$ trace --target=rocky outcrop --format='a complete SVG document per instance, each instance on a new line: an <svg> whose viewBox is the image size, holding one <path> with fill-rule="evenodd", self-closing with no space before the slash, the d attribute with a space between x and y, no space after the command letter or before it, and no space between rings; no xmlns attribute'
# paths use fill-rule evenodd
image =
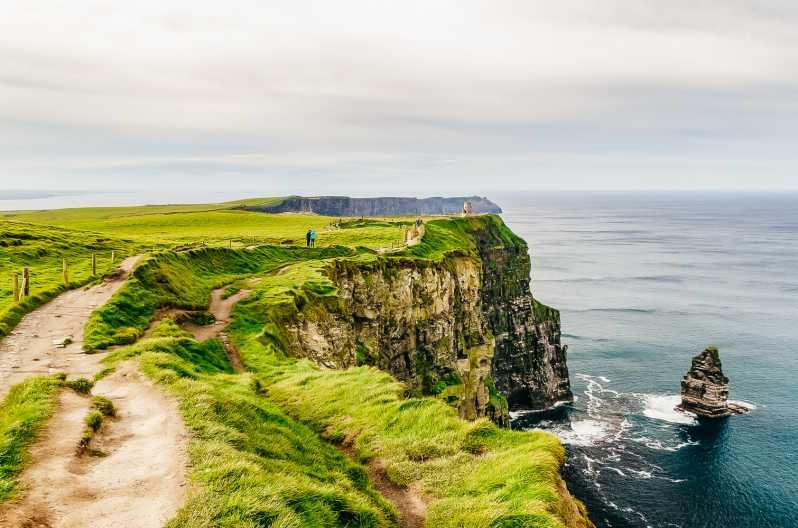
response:
<svg viewBox="0 0 798 528"><path fill-rule="evenodd" d="M461 213L466 200L471 202L474 213L502 213L501 208L487 198L475 196L467 197L434 197L421 199L412 197L394 197L354 198L339 196L306 197L292 196L275 205L261 206L242 206L243 209L270 213L311 213L329 216L388 216L419 215L444 215Z"/></svg>
<svg viewBox="0 0 798 528"><path fill-rule="evenodd" d="M704 351L693 358L691 368L682 379L681 386L682 402L677 408L681 410L693 413L701 417L712 418L720 418L748 411L744 407L728 401L729 389L729 380L723 373L718 349L714 347L707 347Z"/></svg>
<svg viewBox="0 0 798 528"><path fill-rule="evenodd" d="M510 408L546 408L559 401L572 399L566 362L566 348L560 344L559 312L537 302L530 293L530 261L525 242L512 235L497 217L479 217L468 223L481 226L472 233L477 250L472 254L454 252L439 261L413 258L336 259L324 271L338 291L334 299L303 310L280 324L287 347L292 354L307 357L327 367L341 368L359 364L375 365L407 383L415 394L435 394L455 405L463 417L471 419L486 416L503 425L509 425L508 402ZM499 228L505 230L504 236L496 235Z"/></svg>

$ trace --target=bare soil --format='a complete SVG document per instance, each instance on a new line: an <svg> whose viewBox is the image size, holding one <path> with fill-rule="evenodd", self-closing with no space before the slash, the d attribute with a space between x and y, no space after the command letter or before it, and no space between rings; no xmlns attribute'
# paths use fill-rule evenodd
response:
<svg viewBox="0 0 798 528"><path fill-rule="evenodd" d="M115 373L99 382L93 392L111 398L117 409L117 418L106 420L92 443L92 451L101 455L78 454L76 449L84 426L83 419L89 410L90 399L66 390L62 392L58 411L48 425L44 434L31 450L32 465L24 471L21 480L25 490L21 499L0 509L0 527L73 528L91 526L97 528L154 528L162 526L183 503L186 492L185 470L187 434L175 401L165 395L148 379L139 373L133 363L129 362L120 366Z"/></svg>

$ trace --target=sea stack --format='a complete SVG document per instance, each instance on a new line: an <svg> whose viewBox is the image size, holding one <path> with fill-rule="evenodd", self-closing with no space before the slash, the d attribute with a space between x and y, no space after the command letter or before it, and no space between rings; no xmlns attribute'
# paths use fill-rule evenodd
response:
<svg viewBox="0 0 798 528"><path fill-rule="evenodd" d="M729 388L729 380L723 373L718 348L710 346L693 358L691 367L681 381L681 394L682 400L677 409L690 412L704 418L721 418L736 414L747 412L746 408L736 404L728 402Z"/></svg>

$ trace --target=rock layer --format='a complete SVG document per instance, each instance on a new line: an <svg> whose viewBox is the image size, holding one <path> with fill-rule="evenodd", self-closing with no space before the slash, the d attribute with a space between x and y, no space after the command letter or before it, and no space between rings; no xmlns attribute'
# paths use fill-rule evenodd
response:
<svg viewBox="0 0 798 528"><path fill-rule="evenodd" d="M244 206L243 209L272 213L294 212L299 213L312 213L329 216L378 216L423 215L441 215L456 214L462 212L465 200L471 202L474 213L502 213L501 208L487 198L475 196L467 197L434 197L428 198L396 197L354 198L339 196L303 197L292 196L275 205L263 206Z"/></svg>
<svg viewBox="0 0 798 528"><path fill-rule="evenodd" d="M723 373L718 349L714 347L709 347L693 358L691 368L682 379L681 386L682 401L678 408L685 411L691 412L701 417L712 418L720 418L745 412L745 408L728 402L729 388L729 380Z"/></svg>

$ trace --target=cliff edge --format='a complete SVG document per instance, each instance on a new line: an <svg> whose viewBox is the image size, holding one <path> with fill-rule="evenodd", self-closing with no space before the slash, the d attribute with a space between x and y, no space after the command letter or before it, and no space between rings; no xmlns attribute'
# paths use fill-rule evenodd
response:
<svg viewBox="0 0 798 528"><path fill-rule="evenodd" d="M530 288L530 260L526 243L510 231L498 216L486 216L428 221L423 241L418 245L394 255L362 254L355 258L331 259L322 270L337 292L332 298L284 315L279 325L286 348L292 355L310 358L319 364L336 369L365 364L377 366L407 383L414 395L437 395L457 408L463 418L489 417L498 424L509 426L509 409L542 409L572 398L566 361L566 347L560 343L559 312L534 300Z"/></svg>

